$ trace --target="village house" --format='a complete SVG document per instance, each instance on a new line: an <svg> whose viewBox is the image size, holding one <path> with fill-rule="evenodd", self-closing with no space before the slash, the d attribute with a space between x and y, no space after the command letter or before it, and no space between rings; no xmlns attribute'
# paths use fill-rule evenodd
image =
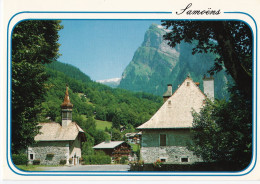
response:
<svg viewBox="0 0 260 184"><path fill-rule="evenodd" d="M126 133L125 136L127 140L128 143L133 144L140 144L140 141L142 133L140 132L136 133L138 132L133 132L135 133Z"/></svg>
<svg viewBox="0 0 260 184"><path fill-rule="evenodd" d="M36 144L28 148L28 157L29 163L34 163L32 162L36 160L40 161L40 164L49 165L57 165L63 162L67 164L75 165L79 164L79 161L81 157L81 148L82 142L86 141L85 132L78 126L76 122L72 122L72 112L73 104L71 104L68 91L68 86L66 89L64 101L61 105L62 117L62 123L53 122L39 123L40 129L40 133L34 137Z"/></svg>
<svg viewBox="0 0 260 184"><path fill-rule="evenodd" d="M168 85L168 88L165 94L163 95L164 103L161 107L152 117L152 118L137 128L137 129L142 131L141 149L140 151L141 159L146 163L152 163L158 160L168 163L177 164L189 164L202 161L203 160L192 153L194 152L187 150L187 144L192 144L191 131L193 121L192 110L199 112L205 103L206 98L213 100L214 98L214 77L203 77L204 94L199 87L199 83L196 83L188 76L172 95L172 85Z"/></svg>
<svg viewBox="0 0 260 184"><path fill-rule="evenodd" d="M92 148L96 151L101 151L105 152L105 154L110 156L113 162L115 159L119 159L123 156L125 156L130 157L131 153L131 146L127 143L123 141L104 141L97 145Z"/></svg>

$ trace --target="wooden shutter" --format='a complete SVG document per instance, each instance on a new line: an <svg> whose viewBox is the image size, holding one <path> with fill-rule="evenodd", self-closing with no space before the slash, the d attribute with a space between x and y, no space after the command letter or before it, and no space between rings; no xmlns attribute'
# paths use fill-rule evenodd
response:
<svg viewBox="0 0 260 184"><path fill-rule="evenodd" d="M160 134L160 146L166 146L166 134Z"/></svg>

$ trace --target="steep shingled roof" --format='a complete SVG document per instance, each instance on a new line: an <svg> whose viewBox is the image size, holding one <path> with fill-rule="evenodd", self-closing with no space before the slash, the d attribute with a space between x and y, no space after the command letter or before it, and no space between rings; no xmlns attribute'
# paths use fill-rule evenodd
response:
<svg viewBox="0 0 260 184"><path fill-rule="evenodd" d="M174 93L161 107L153 116L152 118L137 128L141 130L146 129L167 129L184 128L188 128L192 127L193 118L192 115L192 108L198 113L203 106L203 101L207 98L204 94L199 88L192 80L189 76L184 81Z"/></svg>
<svg viewBox="0 0 260 184"><path fill-rule="evenodd" d="M74 122L70 123L67 127L62 127L59 123L53 122L49 122L51 123L39 123L39 126L41 126L40 133L34 137L35 141L60 141L71 140L75 140L78 135L78 134L83 133L83 137L85 137L84 131Z"/></svg>

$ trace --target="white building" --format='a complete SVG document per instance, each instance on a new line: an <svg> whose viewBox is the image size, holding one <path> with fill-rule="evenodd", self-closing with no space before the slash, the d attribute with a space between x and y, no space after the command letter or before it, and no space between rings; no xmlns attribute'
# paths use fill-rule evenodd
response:
<svg viewBox="0 0 260 184"><path fill-rule="evenodd" d="M66 164L70 164L74 165L79 164L79 160L81 157L81 146L82 142L86 141L85 132L78 126L76 122L72 122L72 111L73 105L70 101L68 92L68 88L67 86L64 101L61 106L62 114L62 123L53 122L39 123L40 129L40 133L37 135L35 137L36 144L28 148L28 155L29 163L33 163L33 160L39 160L40 164L49 165L56 165L60 164L62 160L66 160Z"/></svg>
<svg viewBox="0 0 260 184"><path fill-rule="evenodd" d="M187 149L187 144L192 143L191 134L191 130L193 121L192 110L199 112L205 102L206 98L214 99L214 80L212 76L210 78L204 77L204 90L210 96L206 96L200 89L197 82L196 84L189 76L184 81L172 95L171 85L168 85L168 91L163 95L165 103L161 107L152 117L152 118L137 128L137 129L142 131L141 149L140 154L145 163L152 163L158 160L165 162L176 164L187 163L201 162L202 160L196 156L192 152Z"/></svg>

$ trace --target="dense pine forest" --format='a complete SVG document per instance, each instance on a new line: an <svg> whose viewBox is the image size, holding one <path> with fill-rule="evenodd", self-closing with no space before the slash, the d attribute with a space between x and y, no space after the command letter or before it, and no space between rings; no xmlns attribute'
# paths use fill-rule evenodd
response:
<svg viewBox="0 0 260 184"><path fill-rule="evenodd" d="M61 122L60 106L63 101L66 85L69 85L69 93L71 101L74 106L73 111L73 121L77 122L82 127L86 133L89 141L88 142L89 147L99 143L107 139L111 139L111 133L112 135L112 140L122 140L125 132L135 131L134 128L148 120L158 109L162 103L162 98L160 97L145 93L136 93L121 89L116 89L94 82L77 68L71 65L62 63L57 61L45 65L46 71L49 77L46 87L48 89L45 96L45 100L42 105L43 109L41 116L41 121L46 121L46 117L50 121ZM100 120L112 122L112 128L105 128L105 130L99 130L96 126L96 120ZM120 127L124 127L126 129L124 132L120 132Z"/></svg>

